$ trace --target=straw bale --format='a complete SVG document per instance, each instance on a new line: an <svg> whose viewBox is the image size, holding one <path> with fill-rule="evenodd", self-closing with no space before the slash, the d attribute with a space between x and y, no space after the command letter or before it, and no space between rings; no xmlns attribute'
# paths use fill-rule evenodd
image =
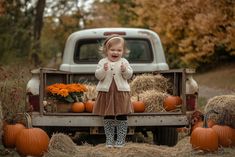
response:
<svg viewBox="0 0 235 157"><path fill-rule="evenodd" d="M135 76L133 80L130 82L131 92L132 95L137 95L143 92L143 91L150 90L156 90L160 92L167 92L171 87L169 86L171 86L168 79L164 77L160 74L155 75L151 74L140 74L142 75Z"/></svg>
<svg viewBox="0 0 235 157"><path fill-rule="evenodd" d="M43 155L43 157L71 157L71 155L58 150L49 150L48 152Z"/></svg>
<svg viewBox="0 0 235 157"><path fill-rule="evenodd" d="M163 102L165 98L167 95L167 93L160 92L156 90L148 90L146 91L145 91L140 94L139 95L139 100L143 101L145 104L145 112L165 112L165 110L163 106Z"/></svg>
<svg viewBox="0 0 235 157"><path fill-rule="evenodd" d="M49 147L47 155L49 156L47 157L52 157L51 155L56 152L57 155L59 156L64 153L68 155L72 156L79 152L78 149L77 145L75 144L69 136L62 133L55 133L57 134L53 134L49 143ZM54 157L56 157L55 155Z"/></svg>
<svg viewBox="0 0 235 157"><path fill-rule="evenodd" d="M211 114L210 113L209 118L215 120L215 122L219 123L221 119L222 117L223 119L223 114L225 111L226 110L231 118L230 120L225 122L225 124L230 125L234 127L235 127L235 118L234 120L235 114L235 95L222 95L220 96L216 96L208 100L208 101L204 109L205 113L207 113L211 110L213 110L219 113L220 114Z"/></svg>

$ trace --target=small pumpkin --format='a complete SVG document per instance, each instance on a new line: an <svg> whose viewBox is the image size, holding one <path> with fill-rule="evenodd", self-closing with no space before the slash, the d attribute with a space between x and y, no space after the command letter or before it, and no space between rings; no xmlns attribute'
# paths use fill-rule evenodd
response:
<svg viewBox="0 0 235 157"><path fill-rule="evenodd" d="M166 111L168 111L176 109L182 102L178 96L174 96L170 95L168 96L164 99L163 106Z"/></svg>
<svg viewBox="0 0 235 157"><path fill-rule="evenodd" d="M191 143L193 148L197 150L210 151L214 151L218 150L218 146L219 142L217 141L219 141L217 133L211 128L208 128L207 121L207 116L205 116L204 120L203 127L198 127L194 129L191 135L190 142Z"/></svg>
<svg viewBox="0 0 235 157"><path fill-rule="evenodd" d="M178 100L178 105L181 105L183 102L182 98L180 96L176 96L177 102Z"/></svg>
<svg viewBox="0 0 235 157"><path fill-rule="evenodd" d="M91 113L92 113L95 102L96 101L90 100L89 100L84 103L85 107L85 111Z"/></svg>
<svg viewBox="0 0 235 157"><path fill-rule="evenodd" d="M145 105L143 101L137 100L139 101L136 101L132 102L132 105L134 112L140 113L145 111Z"/></svg>
<svg viewBox="0 0 235 157"><path fill-rule="evenodd" d="M19 123L12 124L8 124L6 123L3 128L4 133L3 136L3 145L4 143L5 147L10 148L14 148L16 143L16 138L20 131L24 129L26 127L23 124Z"/></svg>
<svg viewBox="0 0 235 157"><path fill-rule="evenodd" d="M76 113L80 113L85 111L85 106L83 102L77 102L73 103L73 104L71 108L71 111Z"/></svg>
<svg viewBox="0 0 235 157"><path fill-rule="evenodd" d="M19 153L25 156L43 156L43 153L47 151L49 143L49 138L46 132L39 128L34 128L33 129L30 115L27 113L25 113L25 116L27 120L27 128L21 130L16 139L16 148Z"/></svg>

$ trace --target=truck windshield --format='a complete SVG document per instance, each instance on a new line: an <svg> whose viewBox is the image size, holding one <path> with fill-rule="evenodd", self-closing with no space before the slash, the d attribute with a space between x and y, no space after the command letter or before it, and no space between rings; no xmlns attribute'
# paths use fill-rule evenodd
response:
<svg viewBox="0 0 235 157"><path fill-rule="evenodd" d="M79 40L76 44L74 55L74 62L77 63L81 64L84 63L84 64L91 63L98 63L98 62L102 57L100 53L99 52L99 47L101 46L104 39L82 39L84 40ZM130 51L130 53L128 57L126 57L130 63L149 63L153 61L153 53L150 41L147 39L136 39L128 38L130 39L125 39L127 43L127 46Z"/></svg>

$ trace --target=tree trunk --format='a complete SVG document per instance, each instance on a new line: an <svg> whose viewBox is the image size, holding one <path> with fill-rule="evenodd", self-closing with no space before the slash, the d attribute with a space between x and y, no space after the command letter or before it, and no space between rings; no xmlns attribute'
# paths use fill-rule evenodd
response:
<svg viewBox="0 0 235 157"><path fill-rule="evenodd" d="M36 66L40 64L40 60L39 57L38 52L40 52L41 48L40 40L42 28L43 28L43 17L44 11L46 0L38 0L36 8L36 12L34 26L34 41L33 54L31 55L31 59L32 59L35 65Z"/></svg>
<svg viewBox="0 0 235 157"><path fill-rule="evenodd" d="M36 8L35 22L34 27L34 39L37 40L35 41L40 40L41 32L43 25L43 16L45 5L45 1L47 0L38 0L38 2Z"/></svg>

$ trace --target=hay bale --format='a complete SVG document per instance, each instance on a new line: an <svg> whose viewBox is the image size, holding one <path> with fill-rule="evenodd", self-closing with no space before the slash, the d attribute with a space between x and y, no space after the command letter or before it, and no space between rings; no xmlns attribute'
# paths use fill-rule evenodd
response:
<svg viewBox="0 0 235 157"><path fill-rule="evenodd" d="M66 154L68 156L73 156L77 154L79 152L78 149L77 145L75 144L69 136L62 133L56 133L55 135L54 133L50 140L49 144L49 148L47 153L43 156L46 157L54 157L63 156L63 154Z"/></svg>
<svg viewBox="0 0 235 157"><path fill-rule="evenodd" d="M71 157L71 155L60 151L58 150L51 150L49 151L42 156L44 157Z"/></svg>
<svg viewBox="0 0 235 157"><path fill-rule="evenodd" d="M211 109L219 113L217 114L210 114L208 117L211 119L215 120L216 123L219 123L221 119L222 120L224 112L227 111L228 111L228 113L231 117L231 118L228 122L228 119L225 123L226 125L230 125L234 127L235 127L235 95L223 95L219 96L216 96L210 99L209 100L206 105L204 109L205 113L208 113Z"/></svg>
<svg viewBox="0 0 235 157"><path fill-rule="evenodd" d="M170 84L168 79L159 74L155 75L151 74L142 74L137 76L130 82L131 92L132 95L137 95L143 92L144 91L151 90L155 89L154 90L165 93L166 92L171 88L172 88Z"/></svg>
<svg viewBox="0 0 235 157"><path fill-rule="evenodd" d="M163 102L165 98L168 94L166 93L160 92L156 90L148 90L144 92L143 91L140 95L139 93L139 100L143 101L145 104L145 112L166 112L166 111L163 106Z"/></svg>

